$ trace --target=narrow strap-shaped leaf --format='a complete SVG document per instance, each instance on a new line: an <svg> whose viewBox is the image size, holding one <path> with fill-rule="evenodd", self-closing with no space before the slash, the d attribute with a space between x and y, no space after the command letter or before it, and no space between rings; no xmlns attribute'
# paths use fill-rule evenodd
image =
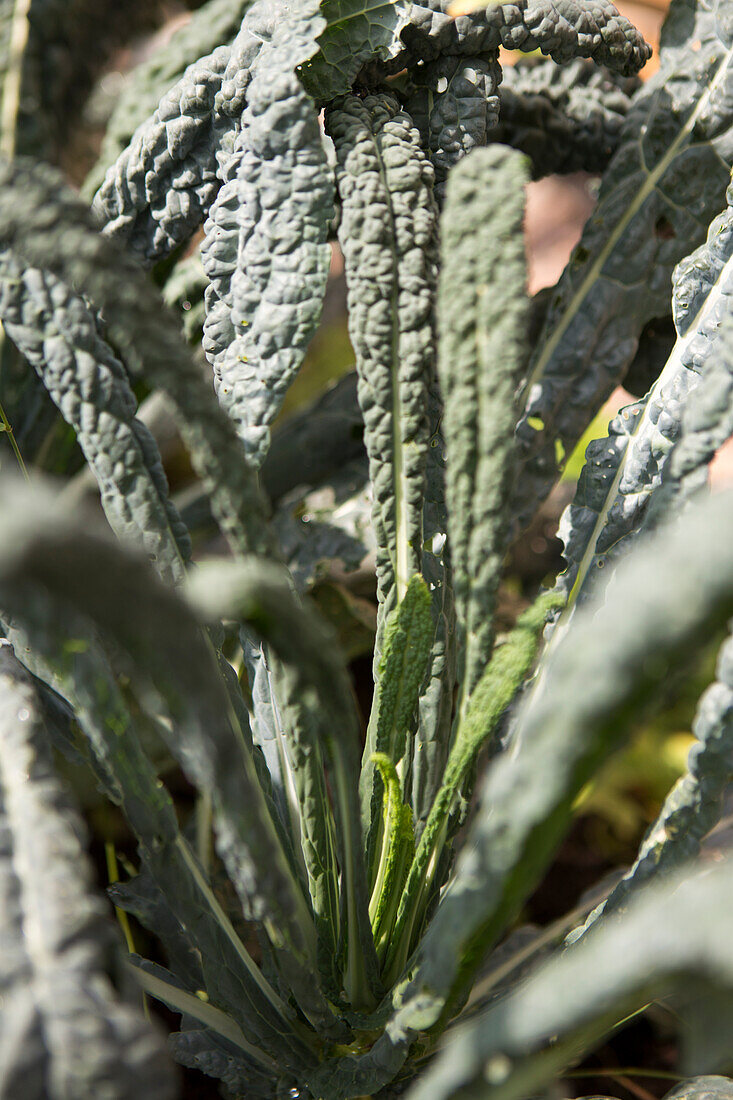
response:
<svg viewBox="0 0 733 1100"><path fill-rule="evenodd" d="M269 443L269 426L279 411L286 391L295 376L318 322L330 264L328 233L333 214L333 186L314 105L300 84L295 69L316 51L315 38L324 25L315 0L300 0L278 24L253 65L245 109L231 158L222 169L224 183L206 225L207 236L202 246L203 265L211 284L207 296L204 347L213 366L218 399L235 423L252 464L261 465Z"/></svg>
<svg viewBox="0 0 733 1100"><path fill-rule="evenodd" d="M374 753L372 759L379 769L383 788L383 831L380 857L370 900L369 913L378 956L382 961L390 945L393 926L401 892L414 851L414 832L410 807L403 802L399 775L390 757L383 753Z"/></svg>
<svg viewBox="0 0 733 1100"><path fill-rule="evenodd" d="M431 590L434 632L428 664L428 670L419 701L419 717L413 744L413 754L410 778L410 802L413 809L416 836L418 840L442 780L443 769L450 745L450 732L453 716L457 655L454 599L449 549L447 539L448 519L445 495L445 443L442 430L443 407L437 379L434 375L430 382L428 403L431 435L426 466L426 483L424 503L422 573Z"/></svg>
<svg viewBox="0 0 733 1100"><path fill-rule="evenodd" d="M683 410L680 436L662 476L662 490L658 501L661 514L673 508L678 508L706 487L708 479L708 468L718 448L722 447L733 434L733 331L727 315L721 323L717 338L714 342L711 359L699 384L690 395Z"/></svg>
<svg viewBox="0 0 733 1100"><path fill-rule="evenodd" d="M591 913L582 929L572 935L572 939L578 938L599 918L627 905L631 895L651 879L663 876L679 865L691 862L699 853L701 841L719 820L724 809L723 798L733 775L733 636L729 635L719 652L715 682L707 688L699 702L692 732L697 739L689 754L686 773L670 791L657 818L645 836L634 864L605 901Z"/></svg>
<svg viewBox="0 0 733 1100"><path fill-rule="evenodd" d="M255 1069L276 1074L278 1070L277 1064L252 1045L238 1026L228 1016L198 997L183 988L174 975L159 965L132 954L128 960L128 967L142 988L175 1011L186 1013L203 1022L241 1050L242 1055Z"/></svg>
<svg viewBox="0 0 733 1100"><path fill-rule="evenodd" d="M434 631L431 616L431 596L425 581L418 575L412 578L402 601L387 618L375 692L362 761L360 788L362 830L366 838L368 863L372 885L379 855L377 848L381 829L383 789L381 764L374 758L386 756L399 771L402 781L406 780L411 751L411 736L420 690L424 680Z"/></svg>
<svg viewBox="0 0 733 1100"><path fill-rule="evenodd" d="M238 563L223 563L199 569L189 588L192 600L205 620L232 614L263 639L282 662L298 674L301 704L310 710L310 722L301 728L301 735L317 736L329 772L339 836L345 933L345 988L352 1006L371 1007L372 994L378 987L376 961L368 914L368 898L358 800L358 726L353 697L342 657L322 623L299 603L284 569L256 559Z"/></svg>
<svg viewBox="0 0 733 1100"><path fill-rule="evenodd" d="M475 1094L472 1085L485 1090L487 1075L495 1075L491 1093L499 1100L515 1100L543 1092L543 1086L595 1045L614 1025L658 997L678 1005L693 1002L699 1015L705 1012L708 997L712 1014L716 1005L729 1011L733 995L733 956L728 917L733 898L733 869L729 861L701 875L677 876L640 896L622 920L600 925L578 945L558 954L474 1022L456 1030L420 1081L407 1093L411 1100L446 1100L453 1096ZM720 1064L728 1054L727 1035L719 1028L717 1039L701 1056L709 1064ZM691 1096L732 1096L733 1085L720 1086L692 1091ZM690 1028L685 1045L688 1064L695 1065L695 1032ZM670 1094L681 1098L690 1095L683 1089Z"/></svg>
<svg viewBox="0 0 733 1100"><path fill-rule="evenodd" d="M14 628L11 634L20 654L31 657L38 670L69 697L96 759L98 772L104 776L107 795L121 807L139 843L144 865L170 906L178 932L172 946L172 958L176 958L179 938L199 955L205 988L212 1000L246 1027L250 1037L286 1065L297 1066L311 1054L292 1028L292 1012L271 988L247 952L178 829L175 808L144 752L109 665L86 621L72 614L64 603L34 598L22 583L10 582L2 569L0 583L4 604L17 604L24 637ZM158 923L154 930L169 948L166 926Z"/></svg>
<svg viewBox="0 0 733 1100"><path fill-rule="evenodd" d="M9 499L2 515L8 548L7 578L30 588L40 585L69 602L131 658L131 676L139 691L162 699L172 720L170 729L164 722L161 732L192 782L212 797L219 852L248 915L262 922L271 940L280 948L279 963L307 1017L311 1013L317 1027L328 1029L333 1016L313 978L315 939L312 914L292 870L271 817L250 746L244 741L216 666L213 649L187 606L174 590L164 587L142 561L114 543L81 531L45 501L21 494L15 508ZM13 612L12 594L7 602Z"/></svg>
<svg viewBox="0 0 733 1100"><path fill-rule="evenodd" d="M422 926L428 904L432 896L441 849L446 839L450 813L481 750L491 746L501 717L511 703L535 660L540 633L550 611L557 607L558 596L545 593L520 617L510 635L497 649L478 683L464 718L460 723L445 768L441 784L420 837L398 906L396 922L386 960L387 980L396 980L402 972Z"/></svg>
<svg viewBox="0 0 733 1100"><path fill-rule="evenodd" d="M342 207L339 237L345 258L351 340L357 357L359 402L364 416L366 445L374 494L373 517L377 540L377 574L381 634L387 614L403 599L411 577L420 571L422 544L422 499L428 442L427 393L432 357L432 314L435 274L435 208L432 193L433 170L420 147L418 133L390 95L338 99L327 111L327 127L335 144L338 161L337 180ZM375 662L382 644L379 635Z"/></svg>
<svg viewBox="0 0 733 1100"><path fill-rule="evenodd" d="M192 14L188 22L175 33L167 43L135 67L128 77L107 124L97 163L85 181L84 194L90 199L102 183L108 166L117 159L131 140L138 126L153 114L168 90L182 78L186 69L197 61L234 37L252 0L210 0Z"/></svg>
<svg viewBox="0 0 733 1100"><path fill-rule="evenodd" d="M144 546L160 575L171 583L181 582L190 552L188 533L168 495L168 486L156 444L147 429L136 417L136 401L123 367L100 334L97 320L81 298L53 276L34 269L24 270L6 253L0 255L0 317L7 333L38 374L66 421L70 424L100 487L102 504L115 534Z"/></svg>
<svg viewBox="0 0 733 1100"><path fill-rule="evenodd" d="M533 179L556 173L570 173L578 171L604 172L618 145L624 120L631 105L631 94L638 89L638 81L597 68L593 63L580 59L559 66L550 58L529 57L505 68L499 94L500 105L499 122L490 135L491 141L507 144L525 153L531 159Z"/></svg>
<svg viewBox="0 0 733 1100"><path fill-rule="evenodd" d="M438 371L445 405L444 426L447 445L446 495L448 506L450 551L458 622L464 637L463 698L465 705L485 666L493 646L495 601L509 534L508 499L515 472L516 452L513 440L516 389L524 364L529 311L526 293L526 265L522 232L527 174L523 156L504 148L495 147L476 151L456 167L450 178L441 226L442 261L438 299L439 350Z"/></svg>
<svg viewBox="0 0 733 1100"><path fill-rule="evenodd" d="M522 463L515 504L521 519L527 519L552 486L559 469L597 409L620 381L632 360L642 328L652 318L665 315L669 307L669 281L674 265L704 240L710 207L717 207L728 180L733 157L733 129L729 107L733 89L733 38L723 5L712 12L706 0L673 0L661 38L660 69L635 97L621 134L618 149L602 181L598 204L559 283L530 367L524 389L525 406L518 431ZM692 178L699 182L690 193Z"/></svg>
<svg viewBox="0 0 733 1100"><path fill-rule="evenodd" d="M125 365L168 394L179 410L181 431L191 453L192 461L211 499L213 511L235 552L272 552L272 538L264 523L262 501L255 479L242 458L242 450L231 425L224 416L179 331L174 318L137 264L117 245L101 236L95 229L92 216L55 170L28 162L0 162L0 252L7 250L23 268L30 267L51 273L72 289L87 296L104 315L107 336L124 357Z"/></svg>
<svg viewBox="0 0 733 1100"><path fill-rule="evenodd" d="M137 1011L117 1000L105 972L107 932L102 904L91 894L92 874L83 845L84 828L53 771L51 754L29 679L6 643L0 650L0 817L2 821L2 844L0 848L0 914L4 947L0 1010L3 1037L0 1087L6 1095L21 1095L33 1099L100 1095L114 1082L114 1095L120 1099L173 1097L175 1088L160 1039Z"/></svg>
<svg viewBox="0 0 733 1100"><path fill-rule="evenodd" d="M416 975L397 1019L410 1026L410 1004L436 1021L450 999L464 987L484 951L495 942L541 874L569 822L573 799L601 761L624 742L643 702L649 703L665 678L682 665L703 638L727 620L733 607L733 566L727 532L733 533L733 516L729 494L721 494L689 509L679 524L661 530L616 570L612 600L579 611L572 625L543 665L535 687L519 717L514 741L489 770L480 790L480 804L487 809L474 820L452 878L418 951ZM434 1002L432 1011L425 1009L425 1000ZM700 567L689 570L691 559Z"/></svg>
<svg viewBox="0 0 733 1100"><path fill-rule="evenodd" d="M498 88L501 77L498 53L475 58L460 56L442 57L416 70L412 78L413 87L405 100L406 109L419 129L435 171L435 193L439 206L443 203L448 172L464 156L474 148L486 145L489 134L496 125L499 114Z"/></svg>
<svg viewBox="0 0 733 1100"><path fill-rule="evenodd" d="M139 259L151 263L166 256L200 225L219 188L213 132L213 108L231 52L231 47L221 46L210 55L189 67L179 82L165 94L151 118L138 127L129 145L107 171L103 182L94 197L93 208L107 235L125 244Z"/></svg>
<svg viewBox="0 0 733 1100"><path fill-rule="evenodd" d="M611 563L629 548L665 478L670 455L679 436L686 403L725 351L720 319L733 303L733 207L729 207L711 223L707 241L674 269L673 302L677 339L667 362L645 399L625 408L610 422L608 436L590 443L574 501L565 511L558 526L568 567L557 581L557 588L568 596L570 606L566 622L576 602L601 585L612 572Z"/></svg>
<svg viewBox="0 0 733 1100"><path fill-rule="evenodd" d="M629 74L637 72L649 58L651 50L637 30L606 0L520 0L511 4L491 3L486 9L455 17L456 5L447 0L432 0L424 4L410 4L408 24L401 29L401 38L405 48L384 68L393 73L422 61L430 62L440 55L484 56L500 47L528 52L540 50L562 64L576 57L590 57L598 64Z"/></svg>

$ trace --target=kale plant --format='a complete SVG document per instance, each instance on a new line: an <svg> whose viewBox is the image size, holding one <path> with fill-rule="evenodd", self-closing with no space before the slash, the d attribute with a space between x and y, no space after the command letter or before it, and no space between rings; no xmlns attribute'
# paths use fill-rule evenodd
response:
<svg viewBox="0 0 733 1100"><path fill-rule="evenodd" d="M140 67L118 102L83 199L64 180L36 123L56 94L49 42L73 52L77 4L22 0L1 4L3 84L0 238L3 427L30 480L12 476L10 447L0 483L0 940L0 1092L7 1097L164 1099L176 1089L158 1034L128 996L133 982L181 1017L169 1044L175 1059L219 1079L234 1098L536 1098L610 1032L657 1000L674 1009L689 1074L730 1069L733 1028L733 872L694 860L719 817L733 764L733 639L722 642L715 681L700 699L687 773L669 794L632 867L541 933L516 924L569 827L578 794L705 644L724 636L733 615L733 500L706 492L709 460L733 432L733 123L733 0L673 0L661 40L659 72L643 86L636 77L651 50L608 0L517 0L453 17L439 0L208 0L166 48ZM628 374L650 390L590 446L575 498L561 522L567 569L503 635L497 630L497 592L510 539L534 513L605 398ZM85 770L129 822L139 858L110 895L155 936L166 964L130 954L120 967L83 853L80 820L54 767L60 753ZM320 559L362 555L364 538L375 546L378 601L373 699L360 760L360 719L342 647L307 591ZM597 206L555 290L528 299L523 234L525 185L531 176L582 169L602 173ZM280 428L275 422L318 325L335 234L345 260L355 375ZM322 485L371 499L371 522L342 530L335 511L294 532L268 513L289 489ZM170 494L159 449L161 399L173 408L202 492L195 506ZM229 554L193 564L190 526L203 508L218 524ZM198 793L197 813L186 821L165 785L172 759ZM733 1096L727 1078L698 1076L669 1094L682 1100ZM57 408L87 465L46 442ZM93 474L107 529L77 501ZM500 47L532 53L501 77Z"/></svg>

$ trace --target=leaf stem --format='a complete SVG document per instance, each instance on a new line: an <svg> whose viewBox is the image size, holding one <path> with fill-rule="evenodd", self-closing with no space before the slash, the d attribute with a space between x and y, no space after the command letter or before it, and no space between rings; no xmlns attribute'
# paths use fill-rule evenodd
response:
<svg viewBox="0 0 733 1100"><path fill-rule="evenodd" d="M16 0L12 20L6 71L2 94L2 108L0 118L0 153L10 158L15 157L17 140L17 124L20 105L23 59L28 39L30 26L28 17L32 0Z"/></svg>

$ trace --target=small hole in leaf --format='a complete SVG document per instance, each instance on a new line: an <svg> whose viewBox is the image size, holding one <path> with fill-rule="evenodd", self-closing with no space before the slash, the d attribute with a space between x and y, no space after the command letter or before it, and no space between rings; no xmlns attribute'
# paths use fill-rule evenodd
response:
<svg viewBox="0 0 733 1100"><path fill-rule="evenodd" d="M664 216L660 216L657 220L654 228L655 236L659 239L665 240L674 239L676 235L674 228L667 218Z"/></svg>

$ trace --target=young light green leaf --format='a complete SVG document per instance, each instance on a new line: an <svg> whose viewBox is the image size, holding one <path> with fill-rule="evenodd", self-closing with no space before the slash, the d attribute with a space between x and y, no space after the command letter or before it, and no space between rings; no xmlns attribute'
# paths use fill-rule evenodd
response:
<svg viewBox="0 0 733 1100"><path fill-rule="evenodd" d="M387 615L403 599L411 577L420 571L422 544L422 503L427 445L427 391L432 359L432 311L435 276L435 208L432 193L433 170L420 147L418 132L390 95L361 98L345 97L332 103L327 113L327 128L335 143L338 162L337 181L342 207L339 235L345 259L348 294L350 334L357 358L358 391L365 424L365 439L374 494L374 524L377 540L377 570L380 617L376 662L381 648L381 635Z"/></svg>
<svg viewBox="0 0 733 1100"><path fill-rule="evenodd" d="M711 9L706 0L673 0L661 39L660 69L636 96L624 124L618 149L603 179L598 204L559 283L524 387L525 407L518 431L522 468L514 503L522 519L528 518L553 484L559 469L591 417L622 378L634 355L645 322L668 312L669 280L674 265L704 240L710 206L723 194L733 161L733 132L728 107L733 90L733 40L723 4Z"/></svg>
<svg viewBox="0 0 733 1100"><path fill-rule="evenodd" d="M710 631L725 623L733 609L733 566L727 532L733 533L733 514L729 495L723 493L688 510L679 524L661 530L615 571L613 597L602 606L580 610L570 629L543 664L535 689L519 716L513 742L489 770L480 792L480 803L488 809L474 821L448 887L419 949L416 973L396 1022L410 1028L410 1003L417 1007L424 1027L426 1000L434 1005L427 1013L434 1024L466 983L484 951L493 944L537 880L567 826L574 797L605 756L624 743L632 720ZM689 571L689 560L695 560L699 568Z"/></svg>
<svg viewBox="0 0 733 1100"><path fill-rule="evenodd" d="M383 960L388 949L399 899L406 875L414 853L414 833L410 807L402 802L401 785L397 770L389 756L383 753L374 753L371 759L379 770L382 782L383 792L381 849L369 906L369 913L378 957Z"/></svg>
<svg viewBox="0 0 733 1100"><path fill-rule="evenodd" d="M387 618L373 702L362 761L360 788L362 829L367 840L367 855L372 884L379 855L378 848L381 836L383 785L379 778L383 769L374 756L385 757L398 767L404 782L407 775L406 765L411 755L411 737L420 689L424 680L434 632L431 615L431 596L423 578L417 575L411 579L403 599Z"/></svg>
<svg viewBox="0 0 733 1100"><path fill-rule="evenodd" d="M441 225L441 268L438 297L438 373L445 406L444 427L447 445L446 497L448 505L450 551L458 621L464 638L462 701L463 709L486 664L493 646L495 601L509 534L508 499L515 472L516 453L512 433L515 420L515 393L526 357L525 345L529 311L526 293L526 265L522 232L527 174L523 156L500 146L477 150L451 173Z"/></svg>
<svg viewBox="0 0 733 1100"><path fill-rule="evenodd" d="M535 659L539 636L550 612L556 609L562 598L550 592L539 597L533 606L521 615L508 638L498 647L477 685L463 719L459 723L440 786L421 835L402 893L386 962L387 980L397 981L412 951L417 933L421 930L427 906L431 898L442 846L445 842L450 813L481 750L492 744L499 721L521 686Z"/></svg>
<svg viewBox="0 0 733 1100"><path fill-rule="evenodd" d="M5 946L0 1011L4 1041L0 1072L0 1089L7 1095L22 1095L30 1100L100 1095L113 1082L118 1097L174 1097L174 1083L160 1039L137 1011L118 1000L105 973L108 936L103 907L91 893L92 873L83 845L84 829L54 772L49 746L30 680L6 644L0 648L0 806L3 839L0 873L2 939Z"/></svg>

